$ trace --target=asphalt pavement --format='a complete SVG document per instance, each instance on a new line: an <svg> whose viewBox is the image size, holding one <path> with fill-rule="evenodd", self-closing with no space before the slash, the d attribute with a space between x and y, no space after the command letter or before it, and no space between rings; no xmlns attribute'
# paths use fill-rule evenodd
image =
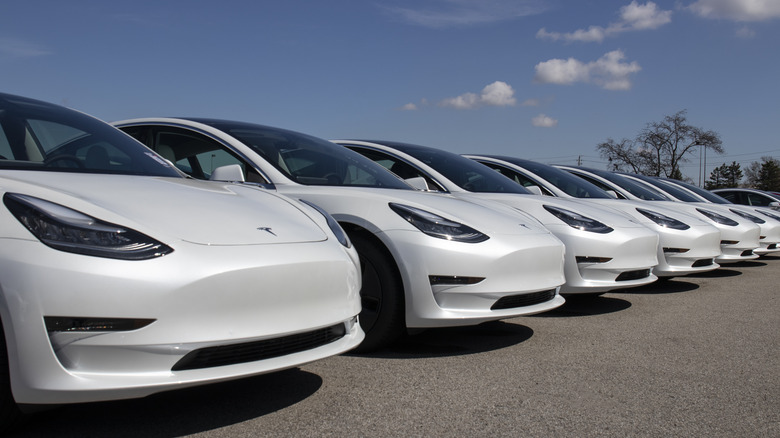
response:
<svg viewBox="0 0 780 438"><path fill-rule="evenodd" d="M464 328L428 330L381 352L365 355L342 355L283 372L237 381L159 394L143 399L67 406L34 414L14 436L109 437L238 437L242 436L297 437L469 436L592 437L780 437L780 257L773 256L723 267L710 273L674 279L639 288L615 291L590 301L570 301L553 312Z"/></svg>

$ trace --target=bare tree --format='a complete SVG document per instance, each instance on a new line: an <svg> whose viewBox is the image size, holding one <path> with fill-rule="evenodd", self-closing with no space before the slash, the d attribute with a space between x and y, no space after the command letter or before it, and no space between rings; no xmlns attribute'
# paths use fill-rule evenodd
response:
<svg viewBox="0 0 780 438"><path fill-rule="evenodd" d="M680 163L689 161L688 155L701 148L708 149L717 153L723 153L722 141L717 133L713 131L706 131L687 123L686 111L682 110L673 115L664 117L662 121L649 123L633 141L625 139L618 143L611 139L598 145L597 149L602 157L608 160L613 168L624 170L629 167L633 172L654 176L664 176L677 179L683 179L680 169Z"/></svg>

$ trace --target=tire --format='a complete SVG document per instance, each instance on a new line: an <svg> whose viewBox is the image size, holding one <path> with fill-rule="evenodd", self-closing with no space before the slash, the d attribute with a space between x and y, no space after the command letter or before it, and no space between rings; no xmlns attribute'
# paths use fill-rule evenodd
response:
<svg viewBox="0 0 780 438"><path fill-rule="evenodd" d="M362 280L362 286L360 292L362 308L359 318L361 326L366 335L364 340L353 352L366 352L378 349L388 345L399 339L405 332L405 303L403 286L394 261L392 257L385 248L359 233L354 233L349 236L355 247L360 259Z"/></svg>
<svg viewBox="0 0 780 438"><path fill-rule="evenodd" d="M0 434L12 429L23 421L24 417L13 397L11 389L7 349L4 332L1 320L0 323Z"/></svg>

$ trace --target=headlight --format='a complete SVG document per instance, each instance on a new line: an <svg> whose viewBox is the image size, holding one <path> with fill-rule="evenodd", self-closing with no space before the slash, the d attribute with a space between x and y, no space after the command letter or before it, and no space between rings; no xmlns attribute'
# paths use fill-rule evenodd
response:
<svg viewBox="0 0 780 438"><path fill-rule="evenodd" d="M603 234L609 233L613 231L612 228L594 219L587 217L575 212L561 208L548 205L544 205L544 208L559 219L572 227L580 230Z"/></svg>
<svg viewBox="0 0 780 438"><path fill-rule="evenodd" d="M769 217L778 221L780 221L780 216L777 215L769 212L768 211L758 210L757 211L762 214L763 214L768 217Z"/></svg>
<svg viewBox="0 0 780 438"><path fill-rule="evenodd" d="M696 210L703 215L707 217L711 220L717 223L728 226L738 226L739 223L729 218L714 212L705 209L697 208Z"/></svg>
<svg viewBox="0 0 780 438"><path fill-rule="evenodd" d="M635 209L643 215L650 219L654 222L660 226L673 229L680 230L686 230L690 228L690 226L678 220L654 211L644 209L640 208Z"/></svg>
<svg viewBox="0 0 780 438"><path fill-rule="evenodd" d="M472 243L478 243L490 239L487 235L467 226L447 219L432 213L412 207L394 203L389 203L390 208L425 234L433 237L461 242Z"/></svg>
<svg viewBox="0 0 780 438"><path fill-rule="evenodd" d="M36 237L43 243L55 249L72 253L125 260L143 260L158 257L173 252L171 248L139 232L113 224L104 222L61 205L37 198L19 194L6 193L3 198L4 203L14 216Z"/></svg>
<svg viewBox="0 0 780 438"><path fill-rule="evenodd" d="M317 205L311 202L301 199L300 201L313 208L323 215L325 217L327 224L336 237L339 243L348 248L352 247L351 246L351 242L348 237L346 233L343 229L333 217Z"/></svg>
<svg viewBox="0 0 780 438"><path fill-rule="evenodd" d="M731 212L751 221L758 224L763 224L767 222L758 217L752 215L745 212L734 209L730 209Z"/></svg>

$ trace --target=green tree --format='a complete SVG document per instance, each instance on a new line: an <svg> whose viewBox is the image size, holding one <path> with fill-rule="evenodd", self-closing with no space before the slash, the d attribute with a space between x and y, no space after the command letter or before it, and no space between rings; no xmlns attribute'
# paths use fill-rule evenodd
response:
<svg viewBox="0 0 780 438"><path fill-rule="evenodd" d="M735 161L730 164L724 164L716 168L711 172L710 179L705 184L705 188L709 190L721 188L729 188L738 187L743 177L743 173L739 164Z"/></svg>
<svg viewBox="0 0 780 438"><path fill-rule="evenodd" d="M719 153L723 153L722 141L717 133L713 131L707 131L687 123L686 111L682 110L671 116L667 116L660 122L652 122L647 125L634 140L624 139L618 142L610 138L606 141L597 145L597 150L601 156L609 161L612 170L621 170L654 176L664 176L672 178L681 179L680 163L689 161L688 156L701 148Z"/></svg>
<svg viewBox="0 0 780 438"><path fill-rule="evenodd" d="M780 161L771 157L762 157L761 162L753 162L746 170L746 186L754 188L769 191L780 191Z"/></svg>

